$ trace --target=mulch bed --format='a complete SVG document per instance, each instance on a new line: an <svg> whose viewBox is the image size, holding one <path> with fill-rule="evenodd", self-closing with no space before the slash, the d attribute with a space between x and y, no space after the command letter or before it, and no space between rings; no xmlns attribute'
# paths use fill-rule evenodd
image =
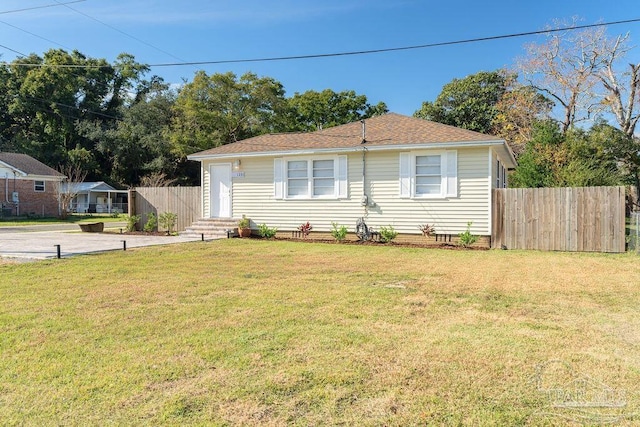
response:
<svg viewBox="0 0 640 427"><path fill-rule="evenodd" d="M312 238L308 239L294 238L285 238L279 237L270 240L302 242L305 243L322 243L327 244L350 245L375 246L400 247L413 248L426 248L450 250L489 250L490 248L482 246L477 246L465 247L451 243L440 242L436 243L426 243L398 242L393 241L386 243L378 241L368 240L370 241L350 240L345 240L341 242L338 242L332 239L316 239ZM262 238L252 235L249 239L264 240Z"/></svg>
<svg viewBox="0 0 640 427"><path fill-rule="evenodd" d="M394 241L386 243L372 240L367 241L353 240L345 240L339 243L333 239L327 239L309 238L311 239L277 237L269 240L288 241L307 243L316 243L346 245L377 246L397 247L416 248L425 248L449 250L489 250L490 248L482 246L477 246L465 247L451 243L440 242L438 243L423 243L401 242ZM166 232L162 231L151 232L137 231L131 232L123 232L122 235L135 235L158 236L168 236ZM266 240L258 236L253 235L243 239Z"/></svg>

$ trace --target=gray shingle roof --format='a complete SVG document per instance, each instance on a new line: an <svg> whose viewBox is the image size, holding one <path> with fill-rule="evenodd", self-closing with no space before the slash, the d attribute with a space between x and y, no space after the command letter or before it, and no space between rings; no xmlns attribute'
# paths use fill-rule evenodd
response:
<svg viewBox="0 0 640 427"><path fill-rule="evenodd" d="M0 161L5 163L29 175L45 176L62 177L63 175L54 169L37 160L32 157L25 154L4 152L0 152Z"/></svg>
<svg viewBox="0 0 640 427"><path fill-rule="evenodd" d="M366 146L379 146L425 144L438 144L456 142L491 142L502 141L498 137L467 130L426 120L393 113L382 115L365 120L366 130ZM313 132L302 133L298 132L262 135L192 154L192 157L255 153L312 149L336 149L360 146L362 141L362 125L359 121Z"/></svg>

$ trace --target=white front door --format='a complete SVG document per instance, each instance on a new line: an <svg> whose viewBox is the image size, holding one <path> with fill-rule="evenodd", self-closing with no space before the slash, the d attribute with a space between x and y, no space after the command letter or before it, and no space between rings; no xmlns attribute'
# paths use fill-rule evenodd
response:
<svg viewBox="0 0 640 427"><path fill-rule="evenodd" d="M210 216L213 218L231 218L231 164L215 164L210 167L211 184L210 199Z"/></svg>

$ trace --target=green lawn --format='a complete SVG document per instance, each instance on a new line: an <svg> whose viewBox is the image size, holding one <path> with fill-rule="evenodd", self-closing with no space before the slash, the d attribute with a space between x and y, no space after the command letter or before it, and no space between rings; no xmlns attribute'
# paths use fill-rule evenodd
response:
<svg viewBox="0 0 640 427"><path fill-rule="evenodd" d="M234 239L141 249L24 264L0 264L0 409L2 424L15 425L490 425L566 425L574 421L614 415L621 425L636 425L640 420L640 258L632 254L613 255L511 251L461 251ZM567 389L574 376L611 387L610 396L625 395L621 407L557 408L549 389ZM557 368L570 364L576 375Z"/></svg>

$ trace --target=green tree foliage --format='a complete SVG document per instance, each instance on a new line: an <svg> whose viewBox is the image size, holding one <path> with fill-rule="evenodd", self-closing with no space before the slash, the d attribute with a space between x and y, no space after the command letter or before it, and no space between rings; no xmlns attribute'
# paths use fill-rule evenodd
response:
<svg viewBox="0 0 640 427"><path fill-rule="evenodd" d="M42 58L34 55L15 60L10 67L11 72L9 78L13 97L9 107L9 112L13 117L12 133L7 137L14 140L14 145L20 151L31 155L50 165L66 165L70 163L68 151L78 148L92 149L89 143L75 132L75 122L83 120L103 120L102 103L109 94L112 69L104 59L88 58L78 51L68 52L58 49L46 52ZM63 68L55 65L73 65L81 68ZM39 65L31 67L16 66L18 63Z"/></svg>
<svg viewBox="0 0 640 427"><path fill-rule="evenodd" d="M524 150L527 144L531 139L534 125L539 122L548 119L554 103L529 86L523 86L518 83L513 76L507 90L495 105L496 113L492 121L491 133L508 141L515 155L519 156Z"/></svg>
<svg viewBox="0 0 640 427"><path fill-rule="evenodd" d="M148 67L136 62L133 56L121 53L112 65L104 59L90 58L77 51L68 52L61 49L51 49L41 57L34 54L15 60L0 71L0 149L23 152L30 155L53 167L78 166L87 172L89 180L104 179L108 180L111 175L112 159L96 148L95 141L84 131L91 126L100 129L112 129L138 97L133 94L147 88L143 75L148 71ZM113 183L123 182L113 179Z"/></svg>
<svg viewBox="0 0 640 427"><path fill-rule="evenodd" d="M383 102L373 105L369 104L365 95L358 95L354 90L335 92L329 88L319 92L311 90L303 93L295 93L293 97L288 99L290 111L284 131L313 131L360 120L387 113L389 108Z"/></svg>
<svg viewBox="0 0 640 427"><path fill-rule="evenodd" d="M175 152L182 160L189 154L233 142L253 136L273 131L278 128L278 122L286 105L283 86L273 78L259 77L252 73L247 73L238 78L234 73L230 73L208 75L203 71L199 71L191 82L186 84L180 91L176 100L174 116L169 134Z"/></svg>
<svg viewBox="0 0 640 427"><path fill-rule="evenodd" d="M149 67L136 61L131 54L122 53L111 64L104 59L88 57L77 51L68 52L61 49L51 49L41 56L34 54L0 66L0 150L26 153L53 167L78 166L87 173L87 180L104 180L123 187L161 180L186 185L199 183L199 164L185 160L187 154L269 132L312 130L357 120L388 112L385 104L370 105L365 96L349 91L336 93L328 89L321 92L309 91L287 99L282 84L271 78L248 73L238 77L232 73L208 75L201 71L176 94L158 76L146 77Z"/></svg>
<svg viewBox="0 0 640 427"><path fill-rule="evenodd" d="M175 95L161 79L157 78L144 89L144 93L138 93L134 102L127 108L121 107L121 118L107 125L99 122L83 122L78 125L79 132L94 142L96 151L105 158L110 166L109 180L121 186L138 185L145 176L163 174L170 177L175 177L176 160L173 155L170 142L166 136L166 129L171 123Z"/></svg>
<svg viewBox="0 0 640 427"><path fill-rule="evenodd" d="M414 113L415 117L426 119L466 129L489 134L492 128L492 123L497 113L496 105L506 91L509 78L504 72L498 70L490 72L480 72L461 79L455 79L445 85L434 102L423 102L422 107Z"/></svg>
<svg viewBox="0 0 640 427"><path fill-rule="evenodd" d="M517 187L594 186L627 184L632 182L633 176L625 167L620 155L626 151L625 147L629 139L623 132L605 123L598 123L589 130L571 129L563 134L561 125L556 122L549 121L536 125L532 140L518 160L518 166L510 178L511 185Z"/></svg>

